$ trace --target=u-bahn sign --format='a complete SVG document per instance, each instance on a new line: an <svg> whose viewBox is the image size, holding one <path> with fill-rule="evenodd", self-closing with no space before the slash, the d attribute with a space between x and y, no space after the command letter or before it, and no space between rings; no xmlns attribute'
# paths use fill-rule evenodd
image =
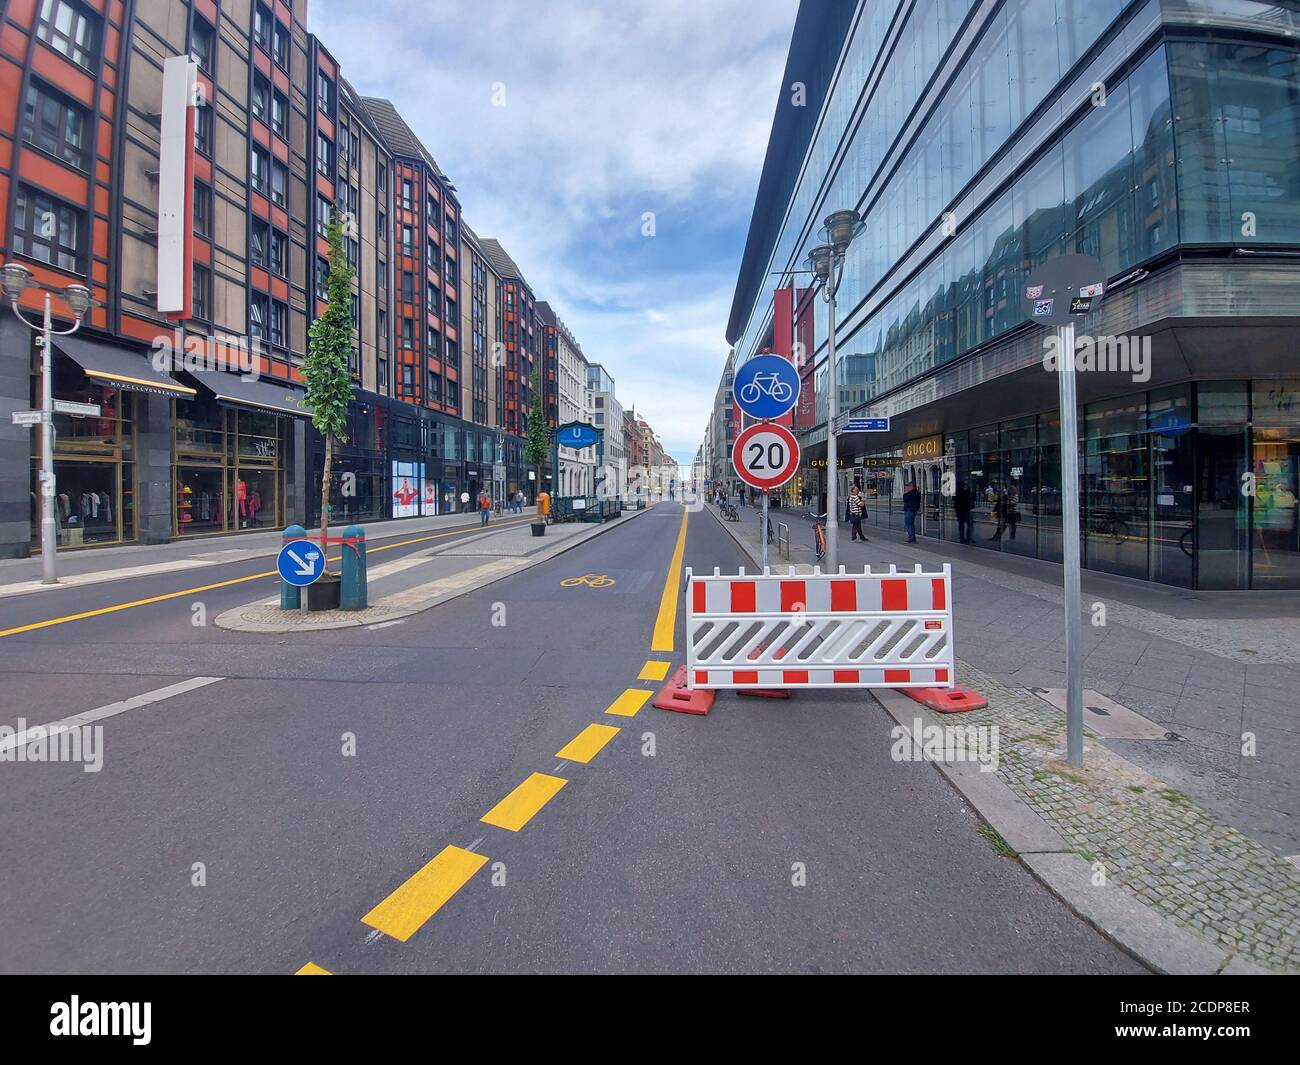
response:
<svg viewBox="0 0 1300 1065"><path fill-rule="evenodd" d="M800 450L798 442L789 430L777 423L760 423L749 427L739 434L733 446L732 460L738 475L744 482L758 489L769 490L783 485L794 476L799 466Z"/></svg>

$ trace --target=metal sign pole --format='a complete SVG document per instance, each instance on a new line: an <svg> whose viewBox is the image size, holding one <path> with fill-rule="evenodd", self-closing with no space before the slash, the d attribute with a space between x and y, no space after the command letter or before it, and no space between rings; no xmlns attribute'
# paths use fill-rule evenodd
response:
<svg viewBox="0 0 1300 1065"><path fill-rule="evenodd" d="M767 532L769 517L769 490L763 490L760 524L761 562L764 574L768 568L768 545Z"/></svg>
<svg viewBox="0 0 1300 1065"><path fill-rule="evenodd" d="M1083 656L1082 652L1080 516L1076 376L1074 360L1075 328L1072 322L1057 327L1061 452L1062 503L1067 713L1067 761L1074 765L1083 765Z"/></svg>

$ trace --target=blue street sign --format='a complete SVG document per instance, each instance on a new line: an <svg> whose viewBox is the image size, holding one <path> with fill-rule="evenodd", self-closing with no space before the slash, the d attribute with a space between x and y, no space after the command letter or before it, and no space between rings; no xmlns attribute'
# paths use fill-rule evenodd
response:
<svg viewBox="0 0 1300 1065"><path fill-rule="evenodd" d="M596 445L600 438L600 429L587 423L577 422L572 422L558 428L555 432L555 441L560 446L576 449L581 449Z"/></svg>
<svg viewBox="0 0 1300 1065"><path fill-rule="evenodd" d="M309 540L292 540L282 546L277 559L277 566L280 577L285 583L297 587L309 586L321 577L325 567L325 552L320 546Z"/></svg>
<svg viewBox="0 0 1300 1065"><path fill-rule="evenodd" d="M798 372L793 363L779 355L766 354L751 358L737 369L733 384L734 396L742 412L755 420L779 418L793 408L798 399L801 385Z"/></svg>
<svg viewBox="0 0 1300 1065"><path fill-rule="evenodd" d="M855 432L889 432L890 424L888 418L848 418L842 431L850 433Z"/></svg>

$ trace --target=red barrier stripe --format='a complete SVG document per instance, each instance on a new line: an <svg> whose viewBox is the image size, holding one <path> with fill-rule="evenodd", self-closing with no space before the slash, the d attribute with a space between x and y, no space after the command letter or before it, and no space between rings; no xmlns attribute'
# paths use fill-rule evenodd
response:
<svg viewBox="0 0 1300 1065"><path fill-rule="evenodd" d="M782 581L780 585L781 595L781 611L786 612L807 611L806 584L802 581Z"/></svg>
<svg viewBox="0 0 1300 1065"><path fill-rule="evenodd" d="M936 669L935 674L935 678L936 682L948 682L948 669Z"/></svg>
<svg viewBox="0 0 1300 1065"><path fill-rule="evenodd" d="M906 611L908 607L907 581L902 579L889 579L881 581L881 589L882 609L886 611Z"/></svg>
<svg viewBox="0 0 1300 1065"><path fill-rule="evenodd" d="M859 671L855 670L837 670L833 672L833 679L834 683L850 683L855 684L859 682Z"/></svg>
<svg viewBox="0 0 1300 1065"><path fill-rule="evenodd" d="M856 612L857 608L856 580L832 580L831 585L831 607L832 611Z"/></svg>
<svg viewBox="0 0 1300 1065"><path fill-rule="evenodd" d="M885 683L907 683L911 681L911 673L910 669L887 669L883 671Z"/></svg>
<svg viewBox="0 0 1300 1065"><path fill-rule="evenodd" d="M696 671L695 679L696 685L708 686L708 671Z"/></svg>
<svg viewBox="0 0 1300 1065"><path fill-rule="evenodd" d="M757 685L758 681L758 675L757 671L735 671L733 674L733 683L738 684L746 684Z"/></svg>
<svg viewBox="0 0 1300 1065"><path fill-rule="evenodd" d="M704 583L700 582L693 583L693 611L698 614L706 613L706 587Z"/></svg>
<svg viewBox="0 0 1300 1065"><path fill-rule="evenodd" d="M733 613L756 612L756 586L754 581L732 581L730 585L730 611Z"/></svg>
<svg viewBox="0 0 1300 1065"><path fill-rule="evenodd" d="M808 671L792 671L783 671L782 677L785 684L807 684L809 681L809 675Z"/></svg>
<svg viewBox="0 0 1300 1065"><path fill-rule="evenodd" d="M932 608L938 610L946 609L946 597L945 584L943 578L936 578L932 580Z"/></svg>

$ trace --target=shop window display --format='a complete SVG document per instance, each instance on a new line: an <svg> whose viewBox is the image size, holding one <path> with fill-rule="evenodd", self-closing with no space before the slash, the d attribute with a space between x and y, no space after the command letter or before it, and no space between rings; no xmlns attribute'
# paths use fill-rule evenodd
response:
<svg viewBox="0 0 1300 1065"><path fill-rule="evenodd" d="M101 409L98 417L76 417L56 413L54 420L55 439L54 468L56 486L55 505L58 548L69 548L134 540L133 396L114 388L91 383L77 364L56 352L53 387L54 399L97 404ZM30 480L32 546L39 546L41 519L39 471L41 436L34 433ZM32 408L39 407L39 377L32 375Z"/></svg>

